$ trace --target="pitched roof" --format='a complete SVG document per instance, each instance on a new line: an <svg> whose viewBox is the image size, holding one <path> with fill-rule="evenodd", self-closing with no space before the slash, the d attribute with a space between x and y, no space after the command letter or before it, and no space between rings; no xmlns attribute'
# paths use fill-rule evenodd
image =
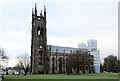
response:
<svg viewBox="0 0 120 81"><path fill-rule="evenodd" d="M79 48L68 47L64 47L60 46L48 45L48 50L50 47L51 46L51 52L56 52L56 48L58 51L58 53L64 53L64 49L65 51L65 53L70 53L72 50L72 52L78 49Z"/></svg>

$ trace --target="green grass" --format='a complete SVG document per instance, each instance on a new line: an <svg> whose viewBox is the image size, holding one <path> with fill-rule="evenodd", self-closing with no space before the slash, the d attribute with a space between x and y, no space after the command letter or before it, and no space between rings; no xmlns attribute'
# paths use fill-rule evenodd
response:
<svg viewBox="0 0 120 81"><path fill-rule="evenodd" d="M85 73L77 75L73 75L71 74L72 75L58 74L51 74L43 75L45 74L35 75L26 75L28 76L20 75L4 75L5 77L5 79L118 79L118 73Z"/></svg>
<svg viewBox="0 0 120 81"><path fill-rule="evenodd" d="M0 76L2 76L1 73ZM2 80L1 78L0 81Z"/></svg>
<svg viewBox="0 0 120 81"><path fill-rule="evenodd" d="M118 77L118 73L86 73L88 74L84 73L82 74L80 75L82 75L95 76L108 76L111 77L109 76L114 77Z"/></svg>

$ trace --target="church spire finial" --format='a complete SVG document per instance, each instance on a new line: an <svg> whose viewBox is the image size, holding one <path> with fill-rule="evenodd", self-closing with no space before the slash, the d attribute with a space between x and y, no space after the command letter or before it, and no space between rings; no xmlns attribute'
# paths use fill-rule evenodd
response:
<svg viewBox="0 0 120 81"><path fill-rule="evenodd" d="M35 14L37 17L37 6L35 2Z"/></svg>
<svg viewBox="0 0 120 81"><path fill-rule="evenodd" d="M34 15L34 8L32 8L32 15Z"/></svg>
<svg viewBox="0 0 120 81"><path fill-rule="evenodd" d="M46 6L44 4L44 16L46 20Z"/></svg>
<svg viewBox="0 0 120 81"><path fill-rule="evenodd" d="M46 12L46 6L44 4L44 12Z"/></svg>
<svg viewBox="0 0 120 81"><path fill-rule="evenodd" d="M37 10L37 6L35 2L35 10Z"/></svg>

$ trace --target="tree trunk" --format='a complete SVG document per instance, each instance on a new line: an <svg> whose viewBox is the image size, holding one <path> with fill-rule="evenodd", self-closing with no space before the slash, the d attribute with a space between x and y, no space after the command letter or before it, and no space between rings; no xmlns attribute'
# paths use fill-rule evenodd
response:
<svg viewBox="0 0 120 81"><path fill-rule="evenodd" d="M76 75L77 74L79 74L79 68L77 67Z"/></svg>
<svg viewBox="0 0 120 81"><path fill-rule="evenodd" d="M24 75L27 76L27 72L26 70Z"/></svg>

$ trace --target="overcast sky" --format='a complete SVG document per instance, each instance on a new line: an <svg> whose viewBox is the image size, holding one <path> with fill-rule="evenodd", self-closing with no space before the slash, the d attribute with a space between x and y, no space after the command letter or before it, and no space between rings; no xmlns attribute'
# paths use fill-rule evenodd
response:
<svg viewBox="0 0 120 81"><path fill-rule="evenodd" d="M107 1L101 0L102 1L96 0L98 1L93 0L77 1L72 2L74 1L67 1L57 2L53 1L49 2L48 1L44 2L40 1L41 2L36 1L37 5L38 15L40 14L41 8L43 11L43 6L46 5L47 11L47 43L53 45L68 47L77 47L78 43L82 42L87 43L87 40L92 39L96 39L98 44L98 48L100 51L100 56L101 60L111 54L117 56L118 56L118 4L116 0L105 0ZM33 1L15 2L17 1L7 2L6 1L1 2L0 7L0 46L1 48L5 48L6 53L9 57L14 58L19 55L21 54L28 53L30 54L31 39L31 26L32 28L31 22L32 8L34 8L35 2L34 0Z"/></svg>

